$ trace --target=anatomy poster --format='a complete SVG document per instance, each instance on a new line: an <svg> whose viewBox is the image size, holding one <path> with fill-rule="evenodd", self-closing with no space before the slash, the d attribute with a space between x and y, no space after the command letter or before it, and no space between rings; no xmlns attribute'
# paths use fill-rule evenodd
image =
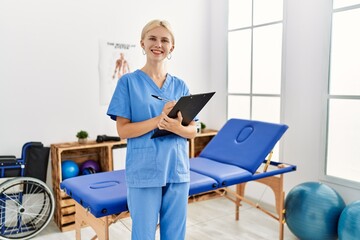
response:
<svg viewBox="0 0 360 240"><path fill-rule="evenodd" d="M136 44L126 43L120 42L99 40L99 66L100 88L100 104L105 105L109 104L113 93L117 83L121 76L125 74L133 71L139 68L139 63L140 65L142 55L141 50Z"/></svg>

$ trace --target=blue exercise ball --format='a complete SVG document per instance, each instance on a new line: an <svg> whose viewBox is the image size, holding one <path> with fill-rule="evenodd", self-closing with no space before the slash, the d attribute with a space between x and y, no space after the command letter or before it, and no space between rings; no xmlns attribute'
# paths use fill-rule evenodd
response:
<svg viewBox="0 0 360 240"><path fill-rule="evenodd" d="M338 224L338 232L339 240L349 240L360 239L360 200L352 203L351 203L345 207L340 216Z"/></svg>
<svg viewBox="0 0 360 240"><path fill-rule="evenodd" d="M75 161L69 160L65 160L61 162L62 172L62 179L65 180L65 179L73 177L78 176L79 172L79 168Z"/></svg>
<svg viewBox="0 0 360 240"><path fill-rule="evenodd" d="M285 201L285 217L286 223L291 232L300 239L305 240L310 239L312 240L337 239L337 230L338 222L341 212L345 207L345 203L341 196L333 189L325 184L316 182L305 182L294 187L288 194Z"/></svg>

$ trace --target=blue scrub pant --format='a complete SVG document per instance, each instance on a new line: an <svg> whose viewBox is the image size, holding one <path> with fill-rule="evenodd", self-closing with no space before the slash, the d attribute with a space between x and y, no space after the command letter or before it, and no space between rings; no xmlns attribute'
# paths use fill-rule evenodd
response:
<svg viewBox="0 0 360 240"><path fill-rule="evenodd" d="M187 210L188 202L189 182L186 183L169 183L163 187L139 188L129 187L128 190L127 200L130 213L132 220L132 240L155 240L156 227L159 220L160 226L160 240L180 240L185 239L186 226Z"/></svg>

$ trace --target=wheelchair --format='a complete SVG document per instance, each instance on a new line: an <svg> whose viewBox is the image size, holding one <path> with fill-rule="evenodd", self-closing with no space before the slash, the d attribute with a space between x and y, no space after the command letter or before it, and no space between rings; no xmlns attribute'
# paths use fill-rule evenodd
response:
<svg viewBox="0 0 360 240"><path fill-rule="evenodd" d="M22 149L21 158L17 158L14 156L0 156L0 239L29 239L35 236L45 228L51 220L54 213L55 203L52 192L46 184L45 185L49 153L49 148L44 146L39 142L30 142L24 144Z"/></svg>

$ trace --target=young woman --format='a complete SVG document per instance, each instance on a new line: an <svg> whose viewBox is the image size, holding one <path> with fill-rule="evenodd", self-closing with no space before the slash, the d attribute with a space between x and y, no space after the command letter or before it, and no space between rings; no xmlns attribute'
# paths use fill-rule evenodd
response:
<svg viewBox="0 0 360 240"><path fill-rule="evenodd" d="M132 240L154 240L157 224L160 223L160 239L165 240L178 240L185 239L187 206L190 176L187 140L196 136L196 128L194 120L187 126L182 126L182 116L180 111L175 119L167 117L167 115L181 96L190 95L189 90L184 81L167 73L164 62L171 58L171 54L174 49L174 36L168 21L154 20L146 24L142 31L140 44L147 59L146 64L139 70L125 75L119 80L110 104L107 114L116 121L119 136L123 139L127 139L126 176L128 191L127 199L132 221ZM151 139L151 136L156 128L163 129L175 133L167 136ZM160 99L152 97L152 95L160 97ZM166 102L159 99L172 100Z"/></svg>

